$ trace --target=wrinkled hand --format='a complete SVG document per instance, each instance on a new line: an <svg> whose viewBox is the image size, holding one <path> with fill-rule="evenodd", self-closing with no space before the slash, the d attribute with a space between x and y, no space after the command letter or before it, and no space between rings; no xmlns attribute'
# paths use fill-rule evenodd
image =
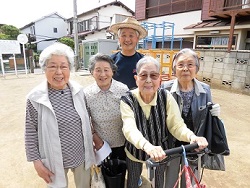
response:
<svg viewBox="0 0 250 188"><path fill-rule="evenodd" d="M104 141L99 137L97 133L95 133L93 134L94 148L97 150L101 149L104 144Z"/></svg>
<svg viewBox="0 0 250 188"><path fill-rule="evenodd" d="M192 135L190 140L190 144L195 143L197 143L199 147L199 148L195 150L198 151L205 149L208 145L208 143L205 137L199 137L195 135Z"/></svg>
<svg viewBox="0 0 250 188"><path fill-rule="evenodd" d="M210 111L212 116L219 116L220 114L220 105L218 104L214 104L213 106L212 104L212 109Z"/></svg>
<svg viewBox="0 0 250 188"><path fill-rule="evenodd" d="M149 142L144 145L143 149L150 157L152 159L155 161L160 161L164 159L165 157L166 159L166 155L164 151L161 146L155 146L151 144Z"/></svg>
<svg viewBox="0 0 250 188"><path fill-rule="evenodd" d="M52 183L51 177L55 175L48 169L43 165L42 161L38 160L33 162L35 169L40 177L48 184L48 183Z"/></svg>

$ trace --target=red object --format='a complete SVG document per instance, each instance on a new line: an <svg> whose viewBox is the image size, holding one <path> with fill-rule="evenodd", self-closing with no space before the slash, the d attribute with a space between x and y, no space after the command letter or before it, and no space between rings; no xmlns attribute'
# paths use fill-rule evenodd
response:
<svg viewBox="0 0 250 188"><path fill-rule="evenodd" d="M174 188L176 188L181 178L181 176L183 173L184 172L185 172L186 186L186 188L206 188L206 185L202 184L200 184L195 175L190 167L191 166L188 166L184 165L182 171L180 172L179 177L174 186ZM191 180L193 179L195 181L195 185L193 187Z"/></svg>

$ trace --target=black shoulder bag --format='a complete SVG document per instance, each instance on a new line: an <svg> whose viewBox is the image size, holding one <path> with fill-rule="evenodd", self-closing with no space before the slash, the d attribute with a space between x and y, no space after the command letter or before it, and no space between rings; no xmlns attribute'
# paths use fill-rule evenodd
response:
<svg viewBox="0 0 250 188"><path fill-rule="evenodd" d="M220 154L226 156L230 154L230 151L228 145L226 134L223 122L216 116L212 116L210 110L211 108L212 110L212 104L207 106L206 119L202 125L200 127L197 133L197 136L202 136L206 138L208 142L208 148L210 151L209 155L210 154Z"/></svg>

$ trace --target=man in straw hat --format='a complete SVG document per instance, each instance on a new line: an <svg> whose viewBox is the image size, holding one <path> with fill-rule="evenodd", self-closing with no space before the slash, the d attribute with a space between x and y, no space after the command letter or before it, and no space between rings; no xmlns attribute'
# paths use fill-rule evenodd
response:
<svg viewBox="0 0 250 188"><path fill-rule="evenodd" d="M118 35L118 39L120 47L121 47L121 51L111 55L111 57L114 61L118 68L117 72L114 76L113 78L127 85L129 89L131 89L137 87L135 82L134 75L136 75L136 64L143 56L144 55L136 51L136 47L139 40L147 36L147 30L143 27L140 24L137 20L131 17L128 17L122 22L114 24L110 26L110 29L113 33Z"/></svg>

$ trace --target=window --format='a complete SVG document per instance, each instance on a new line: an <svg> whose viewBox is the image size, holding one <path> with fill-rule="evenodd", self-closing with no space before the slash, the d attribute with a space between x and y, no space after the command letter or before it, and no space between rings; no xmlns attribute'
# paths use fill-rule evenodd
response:
<svg viewBox="0 0 250 188"><path fill-rule="evenodd" d="M53 28L54 33L57 33L58 32L57 28Z"/></svg>
<svg viewBox="0 0 250 188"><path fill-rule="evenodd" d="M227 49L229 41L229 36L227 35L223 35L225 36L199 36L197 37L196 46L197 49ZM232 49L235 49L236 41L236 36L233 36L232 47Z"/></svg>
<svg viewBox="0 0 250 188"><path fill-rule="evenodd" d="M78 23L78 32L82 32L87 31L94 30L98 28L97 25L97 18L96 16L92 18L87 20L84 20Z"/></svg>
<svg viewBox="0 0 250 188"><path fill-rule="evenodd" d="M191 11L196 10L201 10L202 5L202 1L200 0L146 0L146 6L147 16L148 18L160 16L158 15L167 15L174 14L178 13Z"/></svg>

